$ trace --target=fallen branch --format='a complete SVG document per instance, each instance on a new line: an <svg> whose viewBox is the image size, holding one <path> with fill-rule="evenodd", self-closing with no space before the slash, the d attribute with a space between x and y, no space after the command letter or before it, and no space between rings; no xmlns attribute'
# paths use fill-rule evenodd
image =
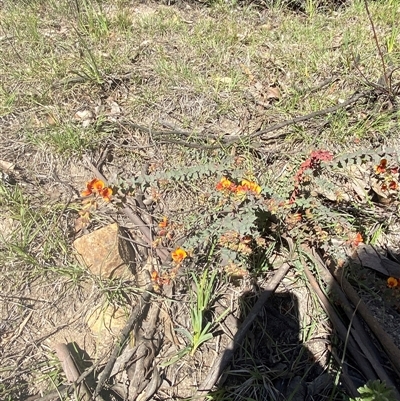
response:
<svg viewBox="0 0 400 401"><path fill-rule="evenodd" d="M364 328L357 315L355 315L355 309L358 310L359 302L357 302L357 308L354 308L348 300L337 282L325 264L315 250L312 250L313 260L320 275L327 285L333 296L332 302L340 305L349 319L352 323L352 327L350 332L368 360L378 376L380 380L386 382L387 385L395 389L395 385L392 381L379 360L378 352ZM397 394L397 395L400 400L400 394Z"/></svg>
<svg viewBox="0 0 400 401"><path fill-rule="evenodd" d="M342 269L332 264L327 266L328 267L338 282L348 298L353 304L358 305L357 311L367 324L385 351L397 375L400 377L400 351L388 334L383 330L381 326L371 313L367 306L344 276Z"/></svg>
<svg viewBox="0 0 400 401"><path fill-rule="evenodd" d="M140 300L133 310L125 326L121 332L119 338L114 347L110 358L101 374L99 376L95 391L94 392L94 397L98 396L103 387L105 383L109 378L112 372L115 363L122 350L127 344L130 334L134 326L143 316L146 304L148 304L150 300L152 293L153 286L151 282L146 288L143 294L141 295Z"/></svg>
<svg viewBox="0 0 400 401"><path fill-rule="evenodd" d="M54 349L58 358L61 363L62 368L66 376L68 382L73 384L76 391L78 398L84 400L89 401L92 399L92 395L84 379L79 385L75 384L81 375L77 368L76 364L72 355L66 344L62 343L59 343L54 346ZM82 395L81 390L84 390Z"/></svg>
<svg viewBox="0 0 400 401"><path fill-rule="evenodd" d="M340 339L345 343L347 343L347 348L357 363L357 366L367 379L376 380L377 376L371 367L354 340L349 333L325 295L322 291L317 281L305 263L303 263L303 269L312 288L316 294L323 308L328 316ZM343 369L342 371L343 382L345 385L351 397L358 397L357 387L348 375L345 375Z"/></svg>
<svg viewBox="0 0 400 401"><path fill-rule="evenodd" d="M271 125L265 129L256 131L247 136L218 137L211 135L202 134L201 138L203 143L205 138L211 140L220 142L220 144L214 145L207 145L196 143L188 142L188 138L195 135L187 132L174 129L170 131L157 131L129 121L120 122L120 125L129 126L142 132L148 133L151 137L160 139L170 136L184 137L184 139L172 139L174 138L161 139L160 143L171 143L193 148L197 148L207 150L219 149L221 147L253 139L272 132L277 131L288 126L292 125L329 114L334 113L355 103L362 98L368 97L373 92L369 91L359 93L355 93L350 97L344 101L336 105L301 116L290 119ZM268 140L275 139L281 136L283 134L277 133L264 139Z"/></svg>
<svg viewBox="0 0 400 401"><path fill-rule="evenodd" d="M225 369L230 362L236 350L243 342L249 329L266 302L273 294L281 281L287 273L291 266L289 263L284 263L279 268L273 277L267 285L254 306L238 330L233 339L226 347L223 353L214 362L209 371L209 373L203 382L199 386L197 395L200 397L205 396L204 392L209 392L214 386Z"/></svg>

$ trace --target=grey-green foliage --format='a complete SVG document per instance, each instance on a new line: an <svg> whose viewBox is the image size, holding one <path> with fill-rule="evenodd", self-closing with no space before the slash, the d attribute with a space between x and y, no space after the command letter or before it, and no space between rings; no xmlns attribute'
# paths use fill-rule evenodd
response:
<svg viewBox="0 0 400 401"><path fill-rule="evenodd" d="M234 213L231 211L221 211L213 216L204 216L205 218L198 222L199 228L196 233L185 241L185 246L189 248L195 247L200 243L206 242L212 239L214 236L223 234L224 232L232 230L237 232L241 235L252 234L256 228L255 223L257 218L255 212L254 204L250 204L248 205L242 205L239 211Z"/></svg>
<svg viewBox="0 0 400 401"><path fill-rule="evenodd" d="M345 167L349 165L361 165L367 162L371 162L375 164L379 164L380 160L384 157L393 156L397 156L398 159L398 152L394 149L388 148L381 151L375 149L371 150L361 149L357 151L351 153L347 153L336 156L333 161L328 164L331 165L337 165L341 167Z"/></svg>
<svg viewBox="0 0 400 401"><path fill-rule="evenodd" d="M177 182L182 182L195 180L198 182L209 177L224 174L231 160L227 160L220 163L211 162L188 167L179 167L178 169L156 172L149 175L142 174L137 177L126 181L128 184L135 185L139 185L143 188L147 186L155 183L159 180L169 180Z"/></svg>
<svg viewBox="0 0 400 401"><path fill-rule="evenodd" d="M185 166L165 171L160 171L147 175L143 174L125 181L121 184L144 189L153 185L157 186L160 182L167 181L170 185L177 184L183 185L195 192L197 187L210 192L207 202L201 206L201 213L197 211L193 217L187 216L186 223L190 223L190 227L186 227L190 232L184 246L193 249L216 238L229 231L236 231L240 236L249 235L257 236L256 213L259 208L258 200L250 196L242 199L233 197L229 200L227 194L216 191L215 186L224 175L239 184L246 176L246 169L236 167L234 157L226 156L222 160L203 163L193 166L185 167ZM263 187L263 192L268 192L268 188Z"/></svg>

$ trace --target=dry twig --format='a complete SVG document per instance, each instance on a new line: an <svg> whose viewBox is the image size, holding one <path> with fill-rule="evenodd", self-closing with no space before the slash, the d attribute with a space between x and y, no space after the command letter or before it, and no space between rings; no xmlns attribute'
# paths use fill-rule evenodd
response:
<svg viewBox="0 0 400 401"><path fill-rule="evenodd" d="M218 149L222 147L245 141L250 140L295 124L336 112L341 109L345 108L357 102L359 99L368 97L373 92L369 91L365 91L360 93L355 93L350 97L344 101L334 106L290 119L271 125L265 129L256 131L247 136L234 136L218 138L213 135L201 135L202 141L206 138L215 141L219 141L220 143L216 145L207 145L189 142L188 143L189 133L177 130L165 131L156 131L129 121L122 122L121 125L129 126L142 132L146 132L154 138L161 138L168 137L158 142L165 143L171 143L193 148L198 148L207 150ZM264 140L275 139L283 135L280 133L269 136ZM167 138L171 136L184 136L187 140Z"/></svg>
<svg viewBox="0 0 400 401"><path fill-rule="evenodd" d="M150 300L153 288L152 282L146 288L145 292L141 296L140 300L133 310L125 326L121 332L119 338L114 347L110 358L101 374L99 375L98 382L94 394L95 398L99 394L103 387L105 383L109 378L114 365L123 348L125 347L128 341L131 332L134 326L139 320L143 318L143 313L145 309L146 304L148 304Z"/></svg>
<svg viewBox="0 0 400 401"><path fill-rule="evenodd" d="M274 293L280 282L287 273L291 266L289 263L283 263L267 285L254 306L236 333L232 341L227 346L221 355L214 362L207 376L198 389L198 396L200 397L206 395L203 393L210 391L217 381L231 360L236 350L243 342L249 329L266 302Z"/></svg>

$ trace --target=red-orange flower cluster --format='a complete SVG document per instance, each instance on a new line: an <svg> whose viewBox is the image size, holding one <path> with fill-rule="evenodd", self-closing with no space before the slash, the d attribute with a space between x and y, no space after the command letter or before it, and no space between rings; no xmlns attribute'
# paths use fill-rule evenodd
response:
<svg viewBox="0 0 400 401"><path fill-rule="evenodd" d="M235 192L237 187L234 183L225 177L222 177L220 181L216 186L216 189L219 191L226 191Z"/></svg>
<svg viewBox="0 0 400 401"><path fill-rule="evenodd" d="M237 185L226 177L222 177L220 181L216 186L217 191L224 191L233 193L238 195L242 195L249 192L257 195L261 193L261 187L255 182L244 179L241 182L241 184Z"/></svg>
<svg viewBox="0 0 400 401"><path fill-rule="evenodd" d="M399 172L399 167L388 167L387 159L381 159L379 164L374 167L375 174L378 176L379 182L381 182L381 189L384 191L395 191L399 189L398 177L396 177Z"/></svg>
<svg viewBox="0 0 400 401"><path fill-rule="evenodd" d="M382 184L381 189L384 191L390 190L394 190L398 189L398 183L397 185L396 181L391 181L387 184Z"/></svg>
<svg viewBox="0 0 400 401"><path fill-rule="evenodd" d="M321 150L317 150L311 152L310 156L303 162L294 177L295 187L293 192L290 198L290 202L291 204L295 202L299 194L300 186L304 180L304 174L306 170L310 169L315 171L321 166L321 162L325 161L326 162L330 162L333 158L333 154L328 151Z"/></svg>
<svg viewBox="0 0 400 401"><path fill-rule="evenodd" d="M104 182L103 181L96 178L94 178L94 179L86 183L86 190L84 190L80 195L84 197L92 195L92 194L101 196L105 202L110 202L112 194L112 189L108 187L106 187Z"/></svg>

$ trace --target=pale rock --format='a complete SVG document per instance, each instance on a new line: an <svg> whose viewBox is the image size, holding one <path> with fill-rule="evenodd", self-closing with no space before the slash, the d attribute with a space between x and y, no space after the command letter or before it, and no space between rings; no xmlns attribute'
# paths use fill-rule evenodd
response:
<svg viewBox="0 0 400 401"><path fill-rule="evenodd" d="M105 278L132 278L135 271L135 253L130 243L121 237L128 237L126 233L115 223L78 238L74 242L74 247L78 253L77 257L80 263L87 267L92 274Z"/></svg>
<svg viewBox="0 0 400 401"><path fill-rule="evenodd" d="M125 326L129 317L129 312L121 307L119 307L110 304L108 305L102 305L97 307L86 316L86 322L92 334L96 347L96 353L98 357L105 352L107 352L112 349L115 339L118 338L122 330ZM130 341L134 341L133 337Z"/></svg>

